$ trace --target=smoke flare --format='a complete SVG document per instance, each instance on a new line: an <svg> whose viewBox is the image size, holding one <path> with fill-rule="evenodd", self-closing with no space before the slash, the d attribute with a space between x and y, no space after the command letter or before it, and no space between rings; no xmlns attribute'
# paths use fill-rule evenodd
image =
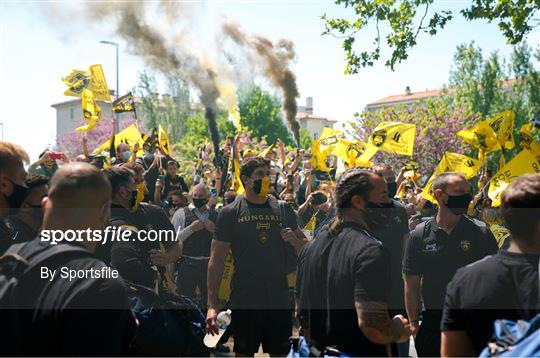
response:
<svg viewBox="0 0 540 358"><path fill-rule="evenodd" d="M296 99L299 95L295 74L290 69L289 64L295 57L294 45L291 41L285 40L280 40L275 46L271 41L264 37L260 36L256 36L248 38L239 28L235 23L227 22L222 25L223 33L239 46L250 48L255 51L259 58L264 63L263 70L265 74L273 85L281 89L284 99L284 109L287 121L292 132L298 148L300 145L299 125L296 119L297 109L297 104Z"/></svg>

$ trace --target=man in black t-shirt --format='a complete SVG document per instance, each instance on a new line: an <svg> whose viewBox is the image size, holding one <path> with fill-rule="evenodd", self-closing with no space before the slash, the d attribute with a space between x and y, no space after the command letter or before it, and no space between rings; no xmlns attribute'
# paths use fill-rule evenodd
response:
<svg viewBox="0 0 540 358"><path fill-rule="evenodd" d="M288 294L287 274L296 263L296 253L304 243L304 237L297 225L295 213L288 205L269 197L270 187L270 162L258 157L246 159L242 164L240 174L245 191L245 196L224 207L219 214L212 244L208 272L208 298L207 331L218 333L215 321L217 314L218 290L226 257L230 248L234 261L234 272L232 280L231 305L234 324L234 352L251 356L257 352L261 343L265 352L271 355L286 355L289 350L288 339L292 333L291 306Z"/></svg>
<svg viewBox="0 0 540 358"><path fill-rule="evenodd" d="M404 295L404 285L402 277L402 263L405 244L409 234L408 225L408 216L403 204L398 201L393 199L396 193L396 178L394 173L388 164L379 164L372 168L375 171L385 179L389 190L387 201L382 204L386 207L382 210L387 210L388 224L385 228L373 231L375 237L382 242L388 250L390 257L391 284L390 305L390 309L393 314L405 314ZM405 347L406 352L402 352L408 356L408 347Z"/></svg>
<svg viewBox="0 0 540 358"><path fill-rule="evenodd" d="M126 241L113 241L109 252L103 249L98 252L105 260L109 254L113 266L118 269L123 278L137 284L153 288L163 276L166 266L177 261L181 253L181 243L174 241L174 228L165 213L161 208L151 204L136 202L137 193L135 185L134 174L131 170L125 167L109 167L104 171L112 187L112 198L110 224L129 233L125 235ZM160 247L160 241L150 239L157 236L164 238L161 242L165 248L164 253ZM169 238L168 242L165 238Z"/></svg>
<svg viewBox="0 0 540 358"><path fill-rule="evenodd" d="M344 172L338 181L334 191L336 214L332 222L303 249L299 257L296 290L297 314L305 337L315 353L331 345L349 356L386 356L391 354L390 343L408 341L410 334L408 322L400 315L393 318L389 315L388 302L390 291L390 275L388 250L369 231L376 229L382 229L388 222L381 204L389 200L385 180L375 173L357 168L353 168Z"/></svg>
<svg viewBox="0 0 540 358"><path fill-rule="evenodd" d="M29 356L115 356L129 354L128 348L135 334L136 322L130 310L125 286L121 278L107 277L77 277L72 279L61 277L61 270L105 272L111 269L92 254L99 243L82 234L83 242L51 244L42 235L24 245L18 254L30 262L39 254L65 246L76 246L80 248L77 252L63 252L42 263L41 267L56 271L54 277L44 277L42 268L27 273L19 283L16 303L20 308L15 321L9 321L15 317L4 309L0 309L0 336L2 340L0 355ZM49 195L44 201L45 212L43 230L59 230L65 233L69 230L102 230L108 223L111 188L105 176L96 168L89 164L79 162L65 165L56 172L51 180ZM12 346L18 341L17 347Z"/></svg>
<svg viewBox="0 0 540 358"><path fill-rule="evenodd" d="M494 237L483 222L465 216L469 204L472 199L470 185L462 174L448 172L440 175L435 179L433 186L434 195L438 202L438 211L436 216L418 225L410 234L406 247L403 264L403 271L405 275L405 302L408 316L412 325L416 348L419 356L440 356L440 327L446 287L454 275L457 269L497 252L498 248ZM420 317L422 298L425 309Z"/></svg>
<svg viewBox="0 0 540 358"><path fill-rule="evenodd" d="M494 321L499 319L516 320L529 320L540 312L539 289L539 274L538 269L540 254L540 174L529 174L516 179L502 194L500 211L512 238L508 250L502 249L496 254L460 269L448 285L441 328L441 355L446 356L478 356L494 334L493 327Z"/></svg>

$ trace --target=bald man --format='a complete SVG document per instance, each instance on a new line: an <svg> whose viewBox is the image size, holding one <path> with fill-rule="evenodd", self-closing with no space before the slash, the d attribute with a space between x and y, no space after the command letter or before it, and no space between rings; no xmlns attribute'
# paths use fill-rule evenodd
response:
<svg viewBox="0 0 540 358"><path fill-rule="evenodd" d="M21 308L15 317L12 310L0 310L0 336L3 342L0 346L0 355L81 356L114 356L128 353L128 347L135 334L135 320L130 310L125 286L119 275L92 254L99 242L92 240L92 232L100 232L108 224L111 187L105 175L90 164L78 162L61 167L51 179L48 197L43 198L42 205L45 211L42 232L35 240L11 246L6 254L18 254L27 261L29 267L16 291L16 307ZM50 240L52 229L68 237L67 232L72 229L75 234L80 230L81 241L62 241L53 245Z"/></svg>
<svg viewBox="0 0 540 358"><path fill-rule="evenodd" d="M201 183L193 187L191 194L191 199L192 203L187 207L179 210L174 214L172 221L179 238L183 243L183 254L178 267L177 288L178 292L191 298L196 299L196 288L199 287L200 297L199 305L204 311L206 307L207 292L206 283L208 263L210 255L211 243L217 218L217 211L208 207L209 193L208 187L205 184Z"/></svg>

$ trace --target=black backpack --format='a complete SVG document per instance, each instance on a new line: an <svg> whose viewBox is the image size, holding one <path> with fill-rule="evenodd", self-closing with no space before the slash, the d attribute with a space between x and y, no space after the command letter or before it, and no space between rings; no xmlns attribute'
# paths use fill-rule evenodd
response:
<svg viewBox="0 0 540 358"><path fill-rule="evenodd" d="M16 244L11 246L0 258L0 334L3 343L0 346L0 356L9 355L20 355L21 349L21 339L24 333L24 325L19 314L21 310L34 309L21 302L19 295L22 286L40 284L29 278L34 271L47 263L46 266L52 267L54 261L60 263L72 258L93 256L90 252L83 248L67 244L60 244L33 255L30 246L35 245L35 241Z"/></svg>

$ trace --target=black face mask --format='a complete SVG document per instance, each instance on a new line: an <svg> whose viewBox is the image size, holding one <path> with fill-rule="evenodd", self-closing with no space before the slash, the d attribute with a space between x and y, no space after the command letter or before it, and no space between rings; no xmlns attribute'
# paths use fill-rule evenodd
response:
<svg viewBox="0 0 540 358"><path fill-rule="evenodd" d="M228 204L232 204L236 199L236 197L234 196L230 196L226 198L225 197L225 202Z"/></svg>
<svg viewBox="0 0 540 358"><path fill-rule="evenodd" d="M370 229L375 230L383 230L389 225L390 209L395 206L393 202L382 204L378 204L367 201L367 206L364 212L364 218Z"/></svg>
<svg viewBox="0 0 540 358"><path fill-rule="evenodd" d="M388 182L387 185L388 190L388 194L390 198L394 198L397 192L397 183L395 182Z"/></svg>
<svg viewBox="0 0 540 358"><path fill-rule="evenodd" d="M200 208L207 204L207 199L195 199L195 198L191 201L193 201L193 205L197 208Z"/></svg>
<svg viewBox="0 0 540 358"><path fill-rule="evenodd" d="M137 190L133 190L131 191L130 204L130 209L135 207L137 200Z"/></svg>
<svg viewBox="0 0 540 358"><path fill-rule="evenodd" d="M31 205L30 214L35 220L41 223L43 222L44 212L41 206L42 205Z"/></svg>
<svg viewBox="0 0 540 358"><path fill-rule="evenodd" d="M456 196L448 195L448 199L445 205L457 216L466 214L468 210L468 206L472 199L472 195L468 192L467 194L457 195Z"/></svg>
<svg viewBox="0 0 540 358"><path fill-rule="evenodd" d="M20 208L21 205L24 200L28 196L30 188L25 187L17 184L10 179L7 179L13 184L14 188L13 192L7 199L8 203L10 206L10 208Z"/></svg>

